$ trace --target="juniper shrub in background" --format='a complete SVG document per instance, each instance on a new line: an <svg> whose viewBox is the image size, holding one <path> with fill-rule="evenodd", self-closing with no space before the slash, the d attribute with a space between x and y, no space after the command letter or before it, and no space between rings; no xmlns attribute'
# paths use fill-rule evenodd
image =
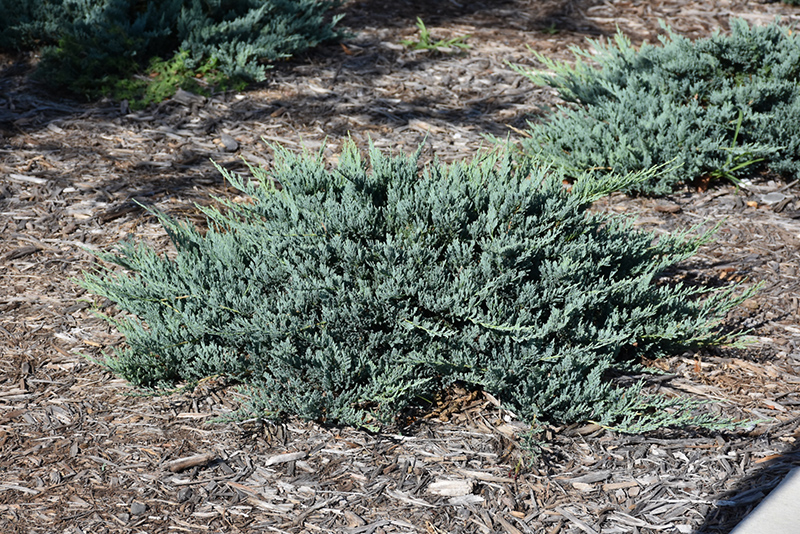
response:
<svg viewBox="0 0 800 534"><path fill-rule="evenodd" d="M662 47L643 44L637 51L620 32L612 45L590 41L597 54L575 49L576 65L554 62L535 52L535 56L550 72L538 72L520 67L515 68L535 83L555 87L563 97L579 106L562 106L543 123L529 125L530 138L523 141L523 150L537 154L574 176L587 172L596 178L611 173L629 173L673 161L673 168L647 181L631 185L628 190L651 194L665 194L684 184L702 178L724 178L736 181L743 175L764 168L788 176L800 175L800 35L776 23L764 27L750 26L742 19L732 19L730 35L718 34L693 42L670 31L660 39Z"/></svg>
<svg viewBox="0 0 800 534"><path fill-rule="evenodd" d="M76 94L93 98L103 95L126 98L145 104L156 94L173 94L178 87L201 89L197 82L198 77L214 85L224 86L263 80L270 64L341 36L335 28L339 18L329 16L330 10L339 5L338 0L167 0L156 2L144 2L137 0L103 0L76 2L61 0L0 0L0 49L22 49L43 47L37 76L52 87L67 88ZM150 84L159 84L158 89L147 91Z"/></svg>

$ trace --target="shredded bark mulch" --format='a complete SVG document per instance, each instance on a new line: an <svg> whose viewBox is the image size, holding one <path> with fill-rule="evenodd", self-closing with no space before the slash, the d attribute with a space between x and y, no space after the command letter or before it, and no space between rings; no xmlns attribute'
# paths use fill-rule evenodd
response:
<svg viewBox="0 0 800 534"><path fill-rule="evenodd" d="M528 120L539 120L558 99L551 89L534 87L511 70L509 62L536 66L526 46L556 58L569 59L568 45L586 46L585 37L609 38L618 26L637 43L656 40L661 18L680 33L696 38L727 27L730 16L764 24L780 13L786 23L800 19L800 7L732 0L426 2L402 0L352 0L341 8L353 37L274 67L268 81L242 93L201 97L183 92L157 106L134 112L124 103L84 104L48 93L28 78L35 57L0 56L0 531L10 533L214 532L481 533L584 533L727 532L800 462L800 282L800 185L755 175L741 189L730 185L686 189L665 199L631 198L617 193L595 207L638 216L638 224L664 233L720 223L716 239L673 274L695 284L763 283L762 289L729 317L729 325L751 329L753 344L745 348L681 354L658 363L669 374L651 387L707 400L723 415L754 421L749 428L729 433L668 430L636 437L588 424L548 428L540 454L533 459L520 446L526 427L489 396L453 387L439 399L435 410L406 427L375 434L291 419L280 423L216 421L238 408L242 396L218 376L165 396L145 396L91 361L123 341L95 312L116 313L109 302L98 302L73 282L97 264L91 250L107 250L124 238L141 239L170 250L165 234L141 203L202 224L196 204L209 205L215 196L236 196L209 161L244 171L242 159L269 166L272 154L265 141L296 150L321 150L332 161L348 137L365 149L371 140L379 149L412 152L422 145L424 157L454 162L493 145L487 137L518 139ZM417 39L416 16L421 17L437 40L468 35L469 50L410 51L398 42Z"/></svg>

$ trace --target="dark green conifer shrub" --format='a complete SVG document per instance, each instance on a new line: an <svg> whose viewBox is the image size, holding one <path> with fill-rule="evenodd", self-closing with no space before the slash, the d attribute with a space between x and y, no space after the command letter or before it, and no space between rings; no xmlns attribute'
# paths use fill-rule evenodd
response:
<svg viewBox="0 0 800 534"><path fill-rule="evenodd" d="M328 12L339 4L339 0L166 0L157 2L134 0L89 0L78 2L62 0L32 0L16 13L12 0L0 0L0 48L20 48L45 45L38 73L41 79L57 87L64 87L91 98L104 94L118 95L147 84L130 82L134 74L143 73L146 81L152 61L179 63L186 68L185 78L177 82L172 92L197 74L204 74L213 63L217 81L262 81L270 63L293 55L339 35L335 28L338 18L328 16Z"/></svg>
<svg viewBox="0 0 800 534"><path fill-rule="evenodd" d="M29 1L15 0L0 0L0 50L22 50L34 48L43 44L51 44L55 42L55 37L59 32L61 27L57 2L50 0L33 0Z"/></svg>
<svg viewBox="0 0 800 534"><path fill-rule="evenodd" d="M612 45L592 41L597 55L574 49L577 61L574 67L536 55L555 74L540 74L517 66L517 70L538 84L546 84L558 89L562 97L580 105L576 107L563 107L542 124L530 124L530 138L522 142L526 151L539 152L548 160L576 175L587 171L598 177L609 172L628 173L675 160L675 168L630 189L644 193L664 194L682 184L705 177L736 179L763 166L777 173L795 177L800 171L800 36L775 23L762 27L751 27L741 19L731 20L731 35L717 34L694 42L670 32L660 40L663 46L642 45L637 51L620 32ZM580 60L584 57L600 65L598 70Z"/></svg>
<svg viewBox="0 0 800 534"><path fill-rule="evenodd" d="M172 260L146 244L125 242L116 253L100 253L100 258L125 269L86 274L82 286L116 303L128 315L111 320L126 337L127 347L103 361L109 368L137 385L158 387L220 374L245 383L251 399L250 409L263 416L286 414L369 427L390 420L406 407L424 405L436 392L457 380L488 390L526 420L596 421L632 432L673 424L717 425L720 420L696 412L691 401L643 394L640 387L622 388L611 379L614 374L636 370L640 361L729 340L718 332L718 323L741 298L732 297L733 288L708 292L658 281L663 269L692 255L710 237L660 236L634 229L630 219L587 212L590 203L611 191L651 177L648 173L625 178L579 179L568 193L559 178L535 160L492 154L448 167L435 163L420 171L417 157L385 157L373 149L367 162L349 145L335 169L326 170L321 157L296 156L278 148L273 172L252 168L256 183L220 169L231 184L252 198L252 202L221 201L225 209L202 208L209 222L206 233L156 212L178 252Z"/></svg>

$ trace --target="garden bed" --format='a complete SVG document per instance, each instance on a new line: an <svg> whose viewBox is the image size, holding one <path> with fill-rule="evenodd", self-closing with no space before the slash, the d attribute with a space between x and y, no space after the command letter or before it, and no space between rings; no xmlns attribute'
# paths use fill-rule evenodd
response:
<svg viewBox="0 0 800 534"><path fill-rule="evenodd" d="M735 15L762 24L781 13L787 22L800 19L798 7L731 1L585 2L519 1L452 3L349 1L342 9L355 36L275 67L265 82L245 92L204 98L181 92L163 104L133 113L121 103L82 104L46 93L26 78L33 58L2 56L0 66L0 385L0 529L4 532L232 532L238 530L368 532L726 532L800 461L795 439L800 439L800 281L800 186L768 176L751 176L748 188L687 189L660 200L615 194L594 208L638 215L640 226L666 232L721 222L716 238L674 275L707 284L764 282L763 289L730 317L730 325L750 328L755 343L744 349L677 355L661 362L671 378L658 383L658 389L720 402L727 416L764 421L744 431L721 435L677 430L637 436L617 434L589 424L548 428L545 453L534 461L519 447L524 425L486 396L453 388L437 401L437 409L400 428L377 434L298 421L217 423L212 419L237 408L241 399L230 384L211 378L193 390L162 397L143 396L79 354L96 357L122 339L91 311L90 298L73 281L96 260L84 249L107 249L127 235L169 248L161 225L133 201L200 222L203 218L193 203L210 204L212 195L235 195L208 160L243 171L242 159L269 165L271 156L262 139L295 150L325 148L333 159L348 136L363 148L371 138L380 149L411 152L424 142L423 157L452 161L473 155L488 134L516 139L528 120L541 120L543 107L558 103L554 90L534 87L506 64L531 62L526 45L554 58L569 59L567 46L614 33L616 24L635 41L656 41L659 17L688 37L703 37ZM468 35L469 51L454 54L406 50L399 41L417 38L417 16L442 40ZM186 469L172 462L205 454Z"/></svg>

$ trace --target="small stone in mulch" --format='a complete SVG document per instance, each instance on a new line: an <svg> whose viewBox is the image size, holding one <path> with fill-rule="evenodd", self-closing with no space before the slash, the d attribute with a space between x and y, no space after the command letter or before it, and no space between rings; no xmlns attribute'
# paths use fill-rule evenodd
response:
<svg viewBox="0 0 800 534"><path fill-rule="evenodd" d="M236 151L239 147L238 142L231 136L227 134L223 134L219 137L221 142L224 146L226 151L232 152Z"/></svg>
<svg viewBox="0 0 800 534"><path fill-rule="evenodd" d="M782 201L787 197L783 193L777 192L773 192L766 194L761 197L762 202L769 204L775 204Z"/></svg>
<svg viewBox="0 0 800 534"><path fill-rule="evenodd" d="M134 502L131 504L130 511L132 516L136 516L143 515L147 511L147 507L144 503Z"/></svg>

